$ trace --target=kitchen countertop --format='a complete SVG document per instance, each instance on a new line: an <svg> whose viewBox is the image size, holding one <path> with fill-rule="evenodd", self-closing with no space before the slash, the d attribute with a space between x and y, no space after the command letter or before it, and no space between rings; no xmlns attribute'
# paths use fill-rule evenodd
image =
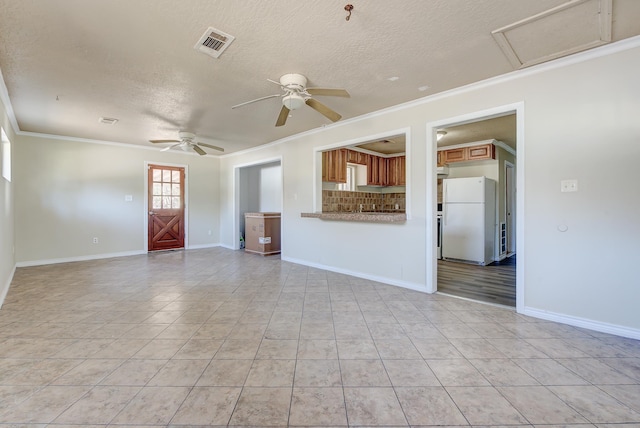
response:
<svg viewBox="0 0 640 428"><path fill-rule="evenodd" d="M386 223L390 223L405 222L407 218L405 212L327 212L325 213L301 213L301 217L306 218L318 218L324 220L347 221L369 222Z"/></svg>

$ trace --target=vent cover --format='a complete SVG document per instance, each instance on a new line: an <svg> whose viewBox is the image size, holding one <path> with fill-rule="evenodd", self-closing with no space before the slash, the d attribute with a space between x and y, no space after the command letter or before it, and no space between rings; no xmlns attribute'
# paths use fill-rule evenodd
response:
<svg viewBox="0 0 640 428"><path fill-rule="evenodd" d="M212 27L209 27L193 48L199 51L214 58L218 58L227 48L235 38L235 37Z"/></svg>
<svg viewBox="0 0 640 428"><path fill-rule="evenodd" d="M119 121L115 118L103 117L101 117L97 120L101 123L109 125L112 125Z"/></svg>

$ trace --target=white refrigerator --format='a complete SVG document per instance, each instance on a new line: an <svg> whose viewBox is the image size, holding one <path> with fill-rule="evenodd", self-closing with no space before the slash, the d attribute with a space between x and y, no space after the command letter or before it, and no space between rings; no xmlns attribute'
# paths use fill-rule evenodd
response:
<svg viewBox="0 0 640 428"><path fill-rule="evenodd" d="M482 265L487 265L494 260L496 226L496 182L485 177L471 177L469 178L443 179L442 257L446 260L460 261Z"/></svg>

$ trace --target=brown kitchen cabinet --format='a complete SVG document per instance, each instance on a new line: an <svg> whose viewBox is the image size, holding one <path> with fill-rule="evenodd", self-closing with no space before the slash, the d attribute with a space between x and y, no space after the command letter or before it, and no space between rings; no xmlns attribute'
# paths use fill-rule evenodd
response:
<svg viewBox="0 0 640 428"><path fill-rule="evenodd" d="M367 184L374 186L402 186L406 185L406 156L402 156L387 158L371 155L369 155L369 161L367 164Z"/></svg>
<svg viewBox="0 0 640 428"><path fill-rule="evenodd" d="M397 156L399 157L388 158L387 183L388 186L402 186L406 185L406 156Z"/></svg>
<svg viewBox="0 0 640 428"><path fill-rule="evenodd" d="M281 250L280 246L281 238L281 213L273 212L262 212L260 213L245 213L245 252L254 253L265 255L278 254Z"/></svg>
<svg viewBox="0 0 640 428"><path fill-rule="evenodd" d="M358 152L351 150L347 150L347 162L352 163L358 163L356 162L357 158L357 154Z"/></svg>
<svg viewBox="0 0 640 428"><path fill-rule="evenodd" d="M369 160L367 164L367 184L374 186L386 186L388 179L387 175L388 165L388 160L389 159L373 155L369 155Z"/></svg>
<svg viewBox="0 0 640 428"><path fill-rule="evenodd" d="M329 182L346 183L348 151L347 149L334 149L336 150L327 151L322 153L322 180Z"/></svg>
<svg viewBox="0 0 640 428"><path fill-rule="evenodd" d="M347 149L347 162L356 164L367 165L368 158L368 154L353 150L351 150Z"/></svg>
<svg viewBox="0 0 640 428"><path fill-rule="evenodd" d="M449 163L465 161L467 160L467 148L459 148L457 149L453 149L444 151L443 156L443 160L444 164L449 164Z"/></svg>
<svg viewBox="0 0 640 428"><path fill-rule="evenodd" d="M468 147L467 160L476 160L495 159L495 147L492 143L483 145Z"/></svg>
<svg viewBox="0 0 640 428"><path fill-rule="evenodd" d="M367 166L367 185L378 186L402 186L406 185L406 156L402 156L387 158L368 154L347 149L337 149L328 151L322 153L322 181L329 182L346 183L347 173L347 163L353 163Z"/></svg>
<svg viewBox="0 0 640 428"><path fill-rule="evenodd" d="M442 166L451 163L478 160L484 160L495 159L495 145L490 143L481 145L444 150L439 150L437 153L437 165Z"/></svg>

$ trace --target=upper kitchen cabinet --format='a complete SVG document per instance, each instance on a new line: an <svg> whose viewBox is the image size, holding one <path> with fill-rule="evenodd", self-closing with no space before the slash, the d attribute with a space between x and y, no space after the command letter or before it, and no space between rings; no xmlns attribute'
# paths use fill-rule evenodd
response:
<svg viewBox="0 0 640 428"><path fill-rule="evenodd" d="M486 144L472 145L466 145L462 147L454 147L448 148L446 147L438 150L437 165L439 166L446 165L451 163L469 161L495 159L495 146L491 142Z"/></svg>
<svg viewBox="0 0 640 428"><path fill-rule="evenodd" d="M353 150L347 150L347 162L350 163L358 164L363 165L367 165L369 160L369 156L368 154Z"/></svg>
<svg viewBox="0 0 640 428"><path fill-rule="evenodd" d="M370 155L369 157L369 161L367 165L368 171L368 177L367 184L373 186L386 186L388 181L387 172L387 165L386 158Z"/></svg>
<svg viewBox="0 0 640 428"><path fill-rule="evenodd" d="M374 187L401 186L406 186L406 156L404 155L406 147L406 137L404 133L383 138L367 141L340 148L322 152L322 182L329 183L349 184L355 182L357 186L363 187L368 186ZM361 171L366 177L366 183L361 184L354 175L356 170Z"/></svg>
<svg viewBox="0 0 640 428"><path fill-rule="evenodd" d="M406 186L406 156L398 156L396 157L386 159L388 165L387 170L387 186Z"/></svg>
<svg viewBox="0 0 640 428"><path fill-rule="evenodd" d="M327 151L322 153L322 181L329 182L346 183L347 179L347 167L348 149L334 149L336 150Z"/></svg>

